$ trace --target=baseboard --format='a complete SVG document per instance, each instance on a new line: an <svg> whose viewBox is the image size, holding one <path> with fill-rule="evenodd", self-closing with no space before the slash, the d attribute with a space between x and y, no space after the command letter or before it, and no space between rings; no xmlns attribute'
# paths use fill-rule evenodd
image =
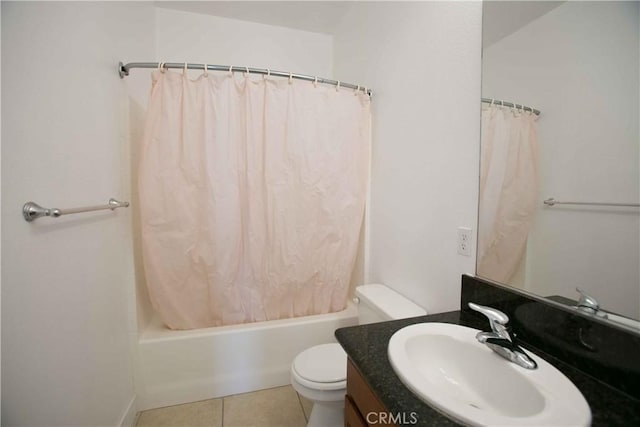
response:
<svg viewBox="0 0 640 427"><path fill-rule="evenodd" d="M134 427L136 419L137 411L137 396L134 394L131 399L119 422L118 426L123 427Z"/></svg>

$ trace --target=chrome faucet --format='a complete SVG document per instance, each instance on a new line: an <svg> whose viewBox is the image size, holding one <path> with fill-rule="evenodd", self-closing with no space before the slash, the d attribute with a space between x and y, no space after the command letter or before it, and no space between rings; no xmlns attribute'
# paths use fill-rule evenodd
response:
<svg viewBox="0 0 640 427"><path fill-rule="evenodd" d="M537 369L537 363L527 355L523 349L514 342L507 326L509 319L505 313L493 308L472 303L467 304L472 309L486 316L489 320L492 332L480 332L476 335L476 339L480 342L485 344L492 350L501 356L526 369Z"/></svg>
<svg viewBox="0 0 640 427"><path fill-rule="evenodd" d="M593 297L580 288L576 286L576 291L580 294L580 298L577 305L574 307L578 310L585 313L606 319L608 318L607 312L600 310L598 301Z"/></svg>

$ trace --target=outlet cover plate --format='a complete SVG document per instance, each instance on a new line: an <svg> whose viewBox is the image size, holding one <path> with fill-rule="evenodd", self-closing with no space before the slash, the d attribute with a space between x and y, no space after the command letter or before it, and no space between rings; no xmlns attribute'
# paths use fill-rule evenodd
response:
<svg viewBox="0 0 640 427"><path fill-rule="evenodd" d="M466 256L471 256L472 233L472 229L467 227L458 227L457 244L457 250L458 254Z"/></svg>

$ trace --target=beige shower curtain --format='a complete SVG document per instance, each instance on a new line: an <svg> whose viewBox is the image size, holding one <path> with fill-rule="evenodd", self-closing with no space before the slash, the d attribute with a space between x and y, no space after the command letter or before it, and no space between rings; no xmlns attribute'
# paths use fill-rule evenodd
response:
<svg viewBox="0 0 640 427"><path fill-rule="evenodd" d="M536 205L538 201L537 150L537 116L531 113L495 105L483 106L482 115L480 197L478 237L477 274L502 283L508 283L516 271L525 251L528 236L533 220Z"/></svg>
<svg viewBox="0 0 640 427"><path fill-rule="evenodd" d="M139 171L139 182L142 242L145 273L152 304L167 326L174 329L186 329L270 320L339 311L346 306L350 278L354 266L365 206L370 152L370 99L361 92L298 80L211 73L192 80L180 73L154 71Z"/></svg>

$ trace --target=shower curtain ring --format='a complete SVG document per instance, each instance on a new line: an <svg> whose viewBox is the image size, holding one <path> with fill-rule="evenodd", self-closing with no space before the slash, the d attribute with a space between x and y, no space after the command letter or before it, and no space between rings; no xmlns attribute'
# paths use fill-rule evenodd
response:
<svg viewBox="0 0 640 427"><path fill-rule="evenodd" d="M203 75L204 77L208 77L208 64L204 64L204 70Z"/></svg>
<svg viewBox="0 0 640 427"><path fill-rule="evenodd" d="M248 78L249 74L249 67L247 66L245 66L246 72L245 70L244 77L247 78Z"/></svg>
<svg viewBox="0 0 640 427"><path fill-rule="evenodd" d="M338 92L340 88L341 84L341 83L338 79L336 87L336 92Z"/></svg>
<svg viewBox="0 0 640 427"><path fill-rule="evenodd" d="M355 91L354 92L354 96L357 95L360 90L360 85L357 85L357 87Z"/></svg>
<svg viewBox="0 0 640 427"><path fill-rule="evenodd" d="M158 70L162 73L166 72L165 71L164 64L166 63L162 62L159 62L158 66Z"/></svg>
<svg viewBox="0 0 640 427"><path fill-rule="evenodd" d="M188 66L187 62L185 62L183 68L183 75L186 75Z"/></svg>
<svg viewBox="0 0 640 427"><path fill-rule="evenodd" d="M313 84L314 84L314 87L317 87L318 82L318 78L319 77L315 76Z"/></svg>
<svg viewBox="0 0 640 427"><path fill-rule="evenodd" d="M291 84L292 84L292 78L293 80L292 73L289 74L289 79L288 83Z"/></svg>
<svg viewBox="0 0 640 427"><path fill-rule="evenodd" d="M233 76L233 66L229 66L229 76Z"/></svg>

